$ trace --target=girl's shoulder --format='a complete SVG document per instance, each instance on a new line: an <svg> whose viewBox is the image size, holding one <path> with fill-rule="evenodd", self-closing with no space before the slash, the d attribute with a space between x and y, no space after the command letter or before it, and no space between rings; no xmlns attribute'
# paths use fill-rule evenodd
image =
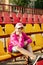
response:
<svg viewBox="0 0 43 65"><path fill-rule="evenodd" d="M11 33L11 36L14 36L15 35L15 31Z"/></svg>
<svg viewBox="0 0 43 65"><path fill-rule="evenodd" d="M24 35L26 35L26 33L24 32L21 33Z"/></svg>
<svg viewBox="0 0 43 65"><path fill-rule="evenodd" d="M14 31L10 34L15 34L15 31Z"/></svg>

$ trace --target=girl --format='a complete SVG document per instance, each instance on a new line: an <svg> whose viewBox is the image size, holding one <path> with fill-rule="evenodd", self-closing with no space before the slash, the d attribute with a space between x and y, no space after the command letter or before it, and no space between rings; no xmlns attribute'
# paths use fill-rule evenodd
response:
<svg viewBox="0 0 43 65"><path fill-rule="evenodd" d="M29 57L33 60L37 59L36 58L36 55L33 54L32 49L30 45L30 44L32 41L33 40L29 37L23 32L22 31L23 27L24 27L22 23L17 23L15 26L15 31L11 34L10 39L10 43L8 49L9 52L19 52L25 55L25 56Z"/></svg>

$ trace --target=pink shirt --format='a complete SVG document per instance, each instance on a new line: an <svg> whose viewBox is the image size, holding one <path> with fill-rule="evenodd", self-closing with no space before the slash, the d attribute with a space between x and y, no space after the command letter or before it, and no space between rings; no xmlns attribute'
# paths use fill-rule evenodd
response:
<svg viewBox="0 0 43 65"><path fill-rule="evenodd" d="M23 47L24 47L24 43L26 40L28 44L32 42L31 38L28 36L27 36L23 31L21 36L16 35L16 33L13 33L10 37L10 42L8 47L8 51L12 52L10 51L12 51L12 47L16 46Z"/></svg>

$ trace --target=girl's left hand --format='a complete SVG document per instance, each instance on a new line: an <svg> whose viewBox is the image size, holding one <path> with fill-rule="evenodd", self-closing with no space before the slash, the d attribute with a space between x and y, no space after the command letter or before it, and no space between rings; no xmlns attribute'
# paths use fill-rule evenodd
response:
<svg viewBox="0 0 43 65"><path fill-rule="evenodd" d="M25 40L24 45L27 45L27 41L26 42Z"/></svg>

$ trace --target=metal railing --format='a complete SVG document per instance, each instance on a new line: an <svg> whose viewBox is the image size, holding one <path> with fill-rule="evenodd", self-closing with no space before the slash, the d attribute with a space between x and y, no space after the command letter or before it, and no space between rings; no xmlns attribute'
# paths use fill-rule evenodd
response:
<svg viewBox="0 0 43 65"><path fill-rule="evenodd" d="M0 4L0 11L4 11L13 12L19 12L24 13L25 12L31 14L29 13L34 14L43 14L43 9L41 9L29 8L19 6L6 4Z"/></svg>

